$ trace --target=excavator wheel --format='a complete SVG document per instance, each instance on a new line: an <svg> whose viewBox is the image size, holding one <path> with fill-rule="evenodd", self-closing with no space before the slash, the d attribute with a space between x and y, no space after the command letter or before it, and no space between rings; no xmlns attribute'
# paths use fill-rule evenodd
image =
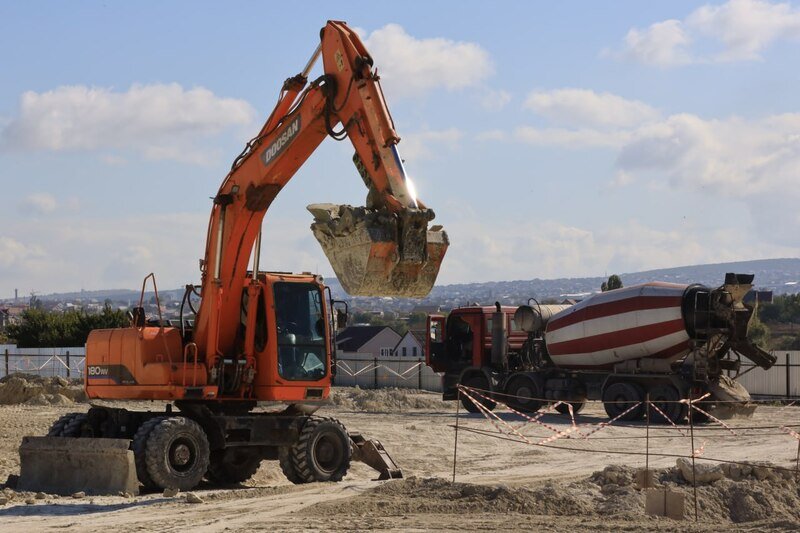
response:
<svg viewBox="0 0 800 533"><path fill-rule="evenodd" d="M147 473L155 486L162 488L176 488L180 490L188 490L194 488L202 479L208 470L210 459L209 444L205 432L197 422L185 417L177 416L161 419L156 423L147 437L144 454Z"/></svg>
<svg viewBox="0 0 800 533"><path fill-rule="evenodd" d="M60 437L64 436L64 430L74 417L78 416L81 413L70 413L60 417L57 421L53 423L48 432L46 436L53 437Z"/></svg>
<svg viewBox="0 0 800 533"><path fill-rule="evenodd" d="M134 460L138 479L145 489L153 490L157 488L147 471L146 456L146 446L147 440L154 427L166 417L155 417L147 420L138 428L132 440L131 448L134 453Z"/></svg>
<svg viewBox="0 0 800 533"><path fill-rule="evenodd" d="M488 395L488 390L490 389L490 385L486 377L482 373L465 378L462 384L466 387L480 390L482 395ZM474 404L472 400L462 394L461 397L461 401L464 408L471 413L478 413L482 411ZM487 409L491 411L496 407L496 403L485 399L472 393L473 397L483 405Z"/></svg>
<svg viewBox="0 0 800 533"><path fill-rule="evenodd" d="M211 453L209 466L206 474L206 478L213 483L224 485L232 485L239 484L251 478L256 473L260 466L262 459L261 455L255 450L249 449L232 447L222 450L216 450Z"/></svg>
<svg viewBox="0 0 800 533"><path fill-rule="evenodd" d="M602 400L606 412L611 419L615 418L627 410L636 403L644 401L644 393L642 389L638 384L626 382L618 382L607 387L603 394ZM645 408L643 403L620 418L623 421L633 421L640 420L645 414Z"/></svg>
<svg viewBox="0 0 800 533"><path fill-rule="evenodd" d="M305 483L321 481L340 481L346 474L349 468L353 450L350 438L345 428L338 420L331 418L310 417L301 430L298 440L291 446L291 461L300 483Z"/></svg>
<svg viewBox="0 0 800 533"><path fill-rule="evenodd" d="M84 426L88 420L88 414L80 413L70 419L70 421L65 425L61 435L63 437L67 437L76 438L84 436L93 436L92 434L86 435Z"/></svg>
<svg viewBox="0 0 800 533"><path fill-rule="evenodd" d="M279 458L279 464L283 473L289 481L295 484L301 484L303 482L296 470L292 461L292 457L291 448L287 447L281 447L278 454Z"/></svg>

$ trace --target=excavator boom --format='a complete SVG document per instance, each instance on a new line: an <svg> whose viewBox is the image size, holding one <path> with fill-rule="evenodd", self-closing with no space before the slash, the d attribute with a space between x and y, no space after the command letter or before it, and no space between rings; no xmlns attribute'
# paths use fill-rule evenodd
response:
<svg viewBox="0 0 800 533"><path fill-rule="evenodd" d="M432 289L449 242L441 226L427 228L434 215L416 196L413 184L405 170L397 149L400 140L385 102L373 61L359 37L342 22L329 21L321 32L321 41L303 71L285 82L279 102L259 133L238 157L215 198L210 220L205 257L202 263L202 304L197 316L195 340L201 353L223 352L234 342L250 251L259 239L262 219L275 197L322 141L329 136L338 140L349 139L355 149L354 162L369 192L365 208L318 203L308 207L316 219L311 228L344 288L351 295L423 297ZM307 77L318 57L322 58L324 74L309 83Z"/></svg>

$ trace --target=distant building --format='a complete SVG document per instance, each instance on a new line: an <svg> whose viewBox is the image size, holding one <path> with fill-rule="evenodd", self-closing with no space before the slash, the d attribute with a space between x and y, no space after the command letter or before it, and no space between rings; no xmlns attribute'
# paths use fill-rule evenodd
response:
<svg viewBox="0 0 800 533"><path fill-rule="evenodd" d="M336 338L336 342L339 358L345 358L349 356L370 356L376 358L392 357L395 348L402 338L398 333L388 326L350 326L339 332Z"/></svg>
<svg viewBox="0 0 800 533"><path fill-rule="evenodd" d="M441 312L441 306L437 305L418 305L413 308L412 313L436 314Z"/></svg>
<svg viewBox="0 0 800 533"><path fill-rule="evenodd" d="M394 348L393 350L395 357L424 358L424 332L418 332L408 331L400 340Z"/></svg>

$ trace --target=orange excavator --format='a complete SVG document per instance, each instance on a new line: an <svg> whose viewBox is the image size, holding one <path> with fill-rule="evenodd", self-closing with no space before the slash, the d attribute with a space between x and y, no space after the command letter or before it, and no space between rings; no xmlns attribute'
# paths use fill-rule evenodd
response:
<svg viewBox="0 0 800 533"><path fill-rule="evenodd" d="M131 327L92 331L86 345L85 390L91 400L167 400L164 411L142 411L95 405L86 413L68 414L54 423L47 437L25 437L21 449L21 488L62 493L78 490L96 493L139 490L137 481L149 489L166 488L191 489L204 479L219 484L241 483L253 475L263 459L277 460L288 479L296 483L342 480L352 459L364 461L379 470L383 479L402 474L380 443L349 432L335 419L312 416L321 401L328 397L335 368L336 326L346 320L346 304L332 300L320 275L260 271L261 221L278 193L325 138L349 139L355 148L354 163L368 188L367 207L325 204L308 206L315 218L312 228L344 289L351 294L420 297L430 292L449 242L441 226L427 227L434 214L418 199L396 148L400 139L387 108L373 61L358 36L342 22L329 21L321 31L321 41L302 73L285 80L278 103L262 128L235 160L213 201L204 260L200 261L202 287L187 286L178 322L161 319L155 276L146 276L139 305L130 312ZM147 318L143 303L147 280L151 278L160 316ZM283 402L282 410L253 411L259 401ZM325 73L309 83L308 74L321 55ZM201 297L198 309L192 302Z"/></svg>

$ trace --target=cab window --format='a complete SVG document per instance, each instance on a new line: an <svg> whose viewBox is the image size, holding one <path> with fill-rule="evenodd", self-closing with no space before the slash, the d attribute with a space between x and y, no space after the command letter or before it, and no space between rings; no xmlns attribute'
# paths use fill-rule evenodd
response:
<svg viewBox="0 0 800 533"><path fill-rule="evenodd" d="M316 381L327 375L327 356L325 342L325 332L326 328L323 312L323 297L318 285L307 283L278 282L273 285L275 308L278 351L278 372L281 377L288 380Z"/></svg>

